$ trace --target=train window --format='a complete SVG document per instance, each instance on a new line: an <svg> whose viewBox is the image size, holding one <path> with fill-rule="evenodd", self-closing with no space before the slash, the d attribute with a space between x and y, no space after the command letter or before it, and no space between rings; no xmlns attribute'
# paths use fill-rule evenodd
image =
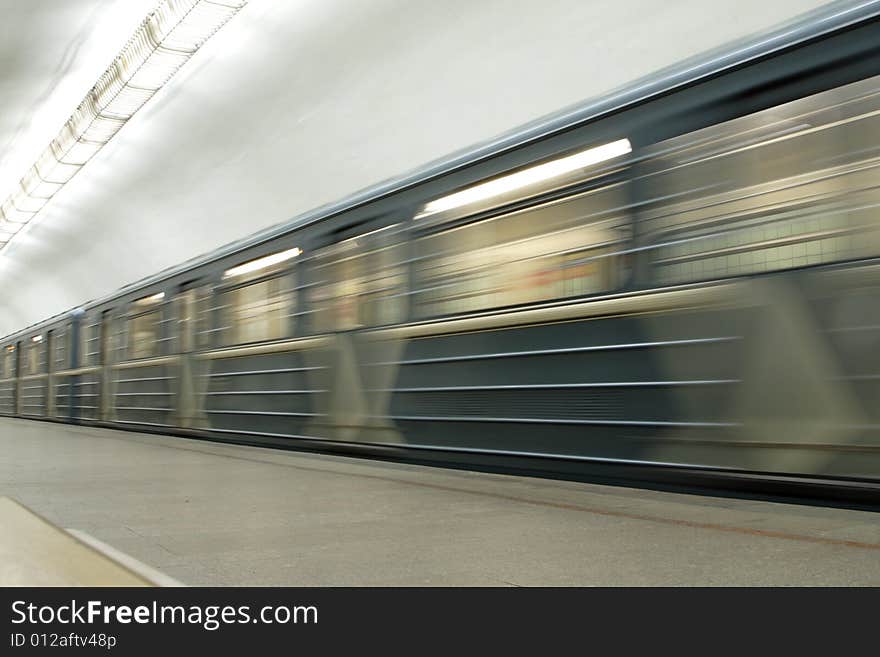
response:
<svg viewBox="0 0 880 657"><path fill-rule="evenodd" d="M292 336L295 330L296 308L296 275L289 262L301 253L300 249L294 248L254 260L232 268L224 273L222 287L218 288L215 300L220 326L216 327L220 334L222 344L239 344L280 339Z"/></svg>
<svg viewBox="0 0 880 657"><path fill-rule="evenodd" d="M219 300L226 307L224 327L226 329L224 343L229 344L236 344L272 340L289 336L291 284L289 276L281 276L241 287L219 294Z"/></svg>
<svg viewBox="0 0 880 657"><path fill-rule="evenodd" d="M416 280L415 301L416 313L422 317L442 315L591 294L619 288L628 276L628 257L622 254L631 238L631 222L623 184L612 184L566 198L443 231L419 239L415 270Z"/></svg>
<svg viewBox="0 0 880 657"><path fill-rule="evenodd" d="M161 292L135 301L131 304L127 321L127 355L129 359L138 359L159 356L162 352L163 334L162 329L163 321L164 293Z"/></svg>
<svg viewBox="0 0 880 657"><path fill-rule="evenodd" d="M26 342L24 348L25 353L24 368L26 375L33 375L45 373L46 358L45 341L43 335L36 335L29 338Z"/></svg>
<svg viewBox="0 0 880 657"><path fill-rule="evenodd" d="M787 269L848 259L880 255L880 188L876 187L880 125L880 77L833 90L661 143L647 151L644 176L637 185L646 200L641 217L644 235L651 242L654 271L659 283L674 283Z"/></svg>
<svg viewBox="0 0 880 657"><path fill-rule="evenodd" d="M393 225L345 240L319 252L314 261L314 275L318 279L311 298L315 308L314 331L323 332L392 324L404 321L406 313L407 272L406 267L406 241L400 224Z"/></svg>
<svg viewBox="0 0 880 657"><path fill-rule="evenodd" d="M100 353L101 349L100 336L100 321L94 317L86 317L81 326L80 335L80 360L82 366L94 366L100 364Z"/></svg>
<svg viewBox="0 0 880 657"><path fill-rule="evenodd" d="M53 353L52 365L53 371L60 371L68 369L68 336L67 329L55 329L51 334L51 341Z"/></svg>

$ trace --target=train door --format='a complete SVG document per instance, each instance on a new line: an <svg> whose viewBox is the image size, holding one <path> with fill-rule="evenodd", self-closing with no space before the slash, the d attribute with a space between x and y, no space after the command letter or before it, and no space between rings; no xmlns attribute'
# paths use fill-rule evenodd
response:
<svg viewBox="0 0 880 657"><path fill-rule="evenodd" d="M0 352L0 414L7 415L16 415L16 409L16 347L13 342L2 347L2 352Z"/></svg>
<svg viewBox="0 0 880 657"><path fill-rule="evenodd" d="M101 313L99 335L100 389L97 413L97 420L111 421L114 417L114 412L111 364L116 361L122 337L113 331L118 324L114 319L113 310L106 310Z"/></svg>

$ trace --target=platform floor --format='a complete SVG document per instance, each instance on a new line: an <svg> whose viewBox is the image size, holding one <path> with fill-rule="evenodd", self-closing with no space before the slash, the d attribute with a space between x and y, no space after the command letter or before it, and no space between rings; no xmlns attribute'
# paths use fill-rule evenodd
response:
<svg viewBox="0 0 880 657"><path fill-rule="evenodd" d="M220 444L172 437L0 418L0 494L13 497L59 526L82 532L190 585L553 585L880 585L880 513L688 495L450 470Z"/></svg>

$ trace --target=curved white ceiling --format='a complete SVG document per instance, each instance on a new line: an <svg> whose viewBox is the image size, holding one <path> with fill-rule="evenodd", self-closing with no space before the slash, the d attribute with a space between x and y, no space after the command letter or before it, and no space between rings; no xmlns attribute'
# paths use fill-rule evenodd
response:
<svg viewBox="0 0 880 657"><path fill-rule="evenodd" d="M193 58L40 213L36 224L0 257L0 336L109 293L121 286L451 153L725 43L769 28L820 5L820 0L679 0L671 4L647 0L584 2L580 0L445 0L441 2L394 0L253 0ZM13 153L27 151L25 133L62 123L154 3L137 0L5 1L0 36L0 89L4 102L0 118L0 183L20 177L34 157L14 172ZM65 107L60 89L73 98Z"/></svg>
<svg viewBox="0 0 880 657"><path fill-rule="evenodd" d="M58 131L95 82L98 76L124 44L156 0L71 0L61 3L56 0L0 0L0 99L0 195L8 194Z"/></svg>

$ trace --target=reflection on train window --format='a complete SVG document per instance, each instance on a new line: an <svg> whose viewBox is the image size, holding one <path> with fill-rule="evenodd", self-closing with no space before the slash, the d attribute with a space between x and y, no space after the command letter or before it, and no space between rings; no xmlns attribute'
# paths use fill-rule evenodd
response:
<svg viewBox="0 0 880 657"><path fill-rule="evenodd" d="M621 254L631 238L631 224L623 185L617 184L586 192L569 198L514 212L420 238L416 266L417 288L415 292L416 312L423 317L441 315L597 293L620 288L628 276L628 257Z"/></svg>
<svg viewBox="0 0 880 657"><path fill-rule="evenodd" d="M301 249L295 247L249 261L226 270L223 275L223 286L217 289L214 308L202 306L201 313L202 318L214 316L220 324L212 329L204 329L204 323L199 328L200 340L205 340L213 332L219 333L218 343L230 345L279 339L292 336L296 328L296 299L295 272L292 268L292 261L302 253Z"/></svg>
<svg viewBox="0 0 880 657"><path fill-rule="evenodd" d="M127 324L127 355L129 359L139 359L157 356L162 353L161 345L163 344L162 333L164 292L137 300L131 304L130 313Z"/></svg>
<svg viewBox="0 0 880 657"><path fill-rule="evenodd" d="M639 186L649 201L642 212L643 234L653 243L652 256L658 283L673 283L788 269L880 254L880 189L876 184L880 163L877 158L880 117L876 112L875 81L867 81L801 100L661 143L647 151L645 174Z"/></svg>
<svg viewBox="0 0 880 657"><path fill-rule="evenodd" d="M132 359L138 359L156 356L159 352L159 344L161 312L157 311L146 313L133 317L129 320L128 333L128 357Z"/></svg>
<svg viewBox="0 0 880 657"><path fill-rule="evenodd" d="M294 326L292 315L294 308L293 274L289 273L264 280L221 291L217 295L216 299L220 312L222 342L227 345L280 339L291 336Z"/></svg>
<svg viewBox="0 0 880 657"><path fill-rule="evenodd" d="M311 297L315 308L314 329L317 333L399 323L405 319L407 279L405 263L406 244L398 223L356 238L347 239L320 252L315 259L314 272L318 281Z"/></svg>
<svg viewBox="0 0 880 657"><path fill-rule="evenodd" d="M45 373L45 342L42 335L38 335L30 337L25 344L25 360L24 367L26 375L33 375Z"/></svg>

